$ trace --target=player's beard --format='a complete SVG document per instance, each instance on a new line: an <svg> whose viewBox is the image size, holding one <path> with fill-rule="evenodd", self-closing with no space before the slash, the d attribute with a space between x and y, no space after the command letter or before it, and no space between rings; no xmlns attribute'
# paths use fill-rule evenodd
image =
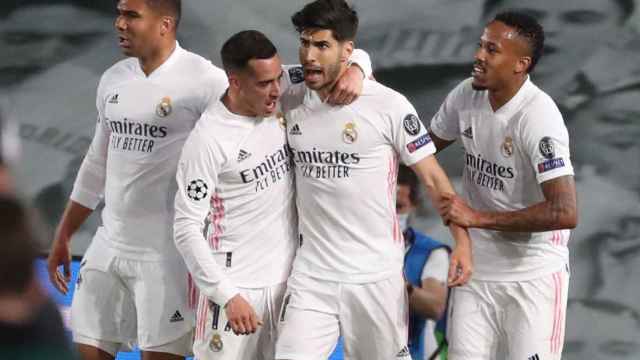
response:
<svg viewBox="0 0 640 360"><path fill-rule="evenodd" d="M325 71L326 82L319 88L314 90L319 91L327 91L331 90L338 79L342 71L342 66L339 54L338 57L334 63L325 66L324 73Z"/></svg>
<svg viewBox="0 0 640 360"><path fill-rule="evenodd" d="M479 91L483 91L489 89L485 86L483 86L475 84L474 85L473 81L471 85L473 90Z"/></svg>

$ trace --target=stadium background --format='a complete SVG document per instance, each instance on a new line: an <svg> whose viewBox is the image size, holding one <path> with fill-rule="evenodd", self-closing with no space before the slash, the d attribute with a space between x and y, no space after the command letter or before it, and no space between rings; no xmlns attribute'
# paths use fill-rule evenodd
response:
<svg viewBox="0 0 640 360"><path fill-rule="evenodd" d="M357 45L371 54L377 79L407 95L416 107L426 125L450 89L470 73L473 51L483 25L493 12L508 7L525 9L539 18L547 31L548 49L531 79L552 95L562 109L570 134L579 195L580 223L570 241L572 272L570 298L608 301L616 309L624 309L617 318L611 311L592 311L588 314L569 308L565 358L598 358L596 352L607 354L607 341L627 344L616 349L619 358L640 359L640 324L622 320L640 309L640 113L640 64L637 60L640 53L640 14L633 0L530 1L516 0L493 1L469 0L354 0L361 22ZM115 13L113 0L3 0L0 6L0 110L16 123L21 143L21 157L11 166L17 172L22 196L38 208L47 235L40 248L46 252L81 161L93 133L95 114L95 90L100 74L121 57L112 28ZM185 1L179 39L182 45L220 64L218 51L223 41L237 31L253 27L266 33L278 47L285 63L296 62L297 38L288 17L306 1L190 0ZM450 242L449 236L431 209L424 205L412 224L436 238ZM73 241L73 253L81 257L100 221L98 216L92 216ZM457 184L462 162L462 149L455 147L438 157ZM598 345L589 354L577 345L579 339ZM64 310L69 301L56 296Z"/></svg>

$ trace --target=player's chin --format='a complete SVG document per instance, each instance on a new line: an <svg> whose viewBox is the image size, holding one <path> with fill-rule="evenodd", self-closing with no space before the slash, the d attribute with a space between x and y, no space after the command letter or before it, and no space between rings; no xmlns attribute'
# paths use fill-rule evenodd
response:
<svg viewBox="0 0 640 360"><path fill-rule="evenodd" d="M123 54L124 55L128 57L137 57L135 52L132 48L128 47L121 47L121 51Z"/></svg>
<svg viewBox="0 0 640 360"><path fill-rule="evenodd" d="M471 84L473 90L480 91L487 90L488 86L483 82L474 78Z"/></svg>

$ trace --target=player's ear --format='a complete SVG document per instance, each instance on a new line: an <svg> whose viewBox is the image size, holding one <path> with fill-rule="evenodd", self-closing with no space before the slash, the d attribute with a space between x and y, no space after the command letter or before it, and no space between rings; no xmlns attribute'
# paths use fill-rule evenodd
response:
<svg viewBox="0 0 640 360"><path fill-rule="evenodd" d="M239 89L240 87L240 81L238 72L232 71L227 72L229 87L235 89Z"/></svg>
<svg viewBox="0 0 640 360"><path fill-rule="evenodd" d="M160 24L161 28L161 34L164 35L168 33L171 33L175 31L175 22L174 18L167 16L163 16Z"/></svg>
<svg viewBox="0 0 640 360"><path fill-rule="evenodd" d="M516 63L515 70L513 70L517 73L520 73L527 72L531 64L532 60L533 59L529 56L521 56Z"/></svg>
<svg viewBox="0 0 640 360"><path fill-rule="evenodd" d="M354 45L353 41L349 40L341 43L341 62L348 62L349 59L354 49Z"/></svg>

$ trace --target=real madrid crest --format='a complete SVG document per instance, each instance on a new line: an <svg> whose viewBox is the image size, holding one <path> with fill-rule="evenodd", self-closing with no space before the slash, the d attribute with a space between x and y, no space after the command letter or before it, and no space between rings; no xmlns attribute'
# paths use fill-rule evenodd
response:
<svg viewBox="0 0 640 360"><path fill-rule="evenodd" d="M209 345L211 350L214 352L218 352L222 350L223 348L223 342L221 336L217 333L213 334L213 335Z"/></svg>
<svg viewBox="0 0 640 360"><path fill-rule="evenodd" d="M345 124L345 127L342 133L342 137L344 142L348 144L352 144L353 143L357 140L358 134L355 128L356 127L354 123L353 122L349 122Z"/></svg>
<svg viewBox="0 0 640 360"><path fill-rule="evenodd" d="M501 146L501 150L502 154L506 157L510 157L513 153L513 140L511 137L507 136L508 137L505 137L504 141Z"/></svg>
<svg viewBox="0 0 640 360"><path fill-rule="evenodd" d="M282 112L278 112L276 115L276 117L281 128L286 129L286 120L283 113Z"/></svg>
<svg viewBox="0 0 640 360"><path fill-rule="evenodd" d="M160 102L156 107L156 114L161 117L165 117L169 115L172 111L172 106L170 97L163 97Z"/></svg>

